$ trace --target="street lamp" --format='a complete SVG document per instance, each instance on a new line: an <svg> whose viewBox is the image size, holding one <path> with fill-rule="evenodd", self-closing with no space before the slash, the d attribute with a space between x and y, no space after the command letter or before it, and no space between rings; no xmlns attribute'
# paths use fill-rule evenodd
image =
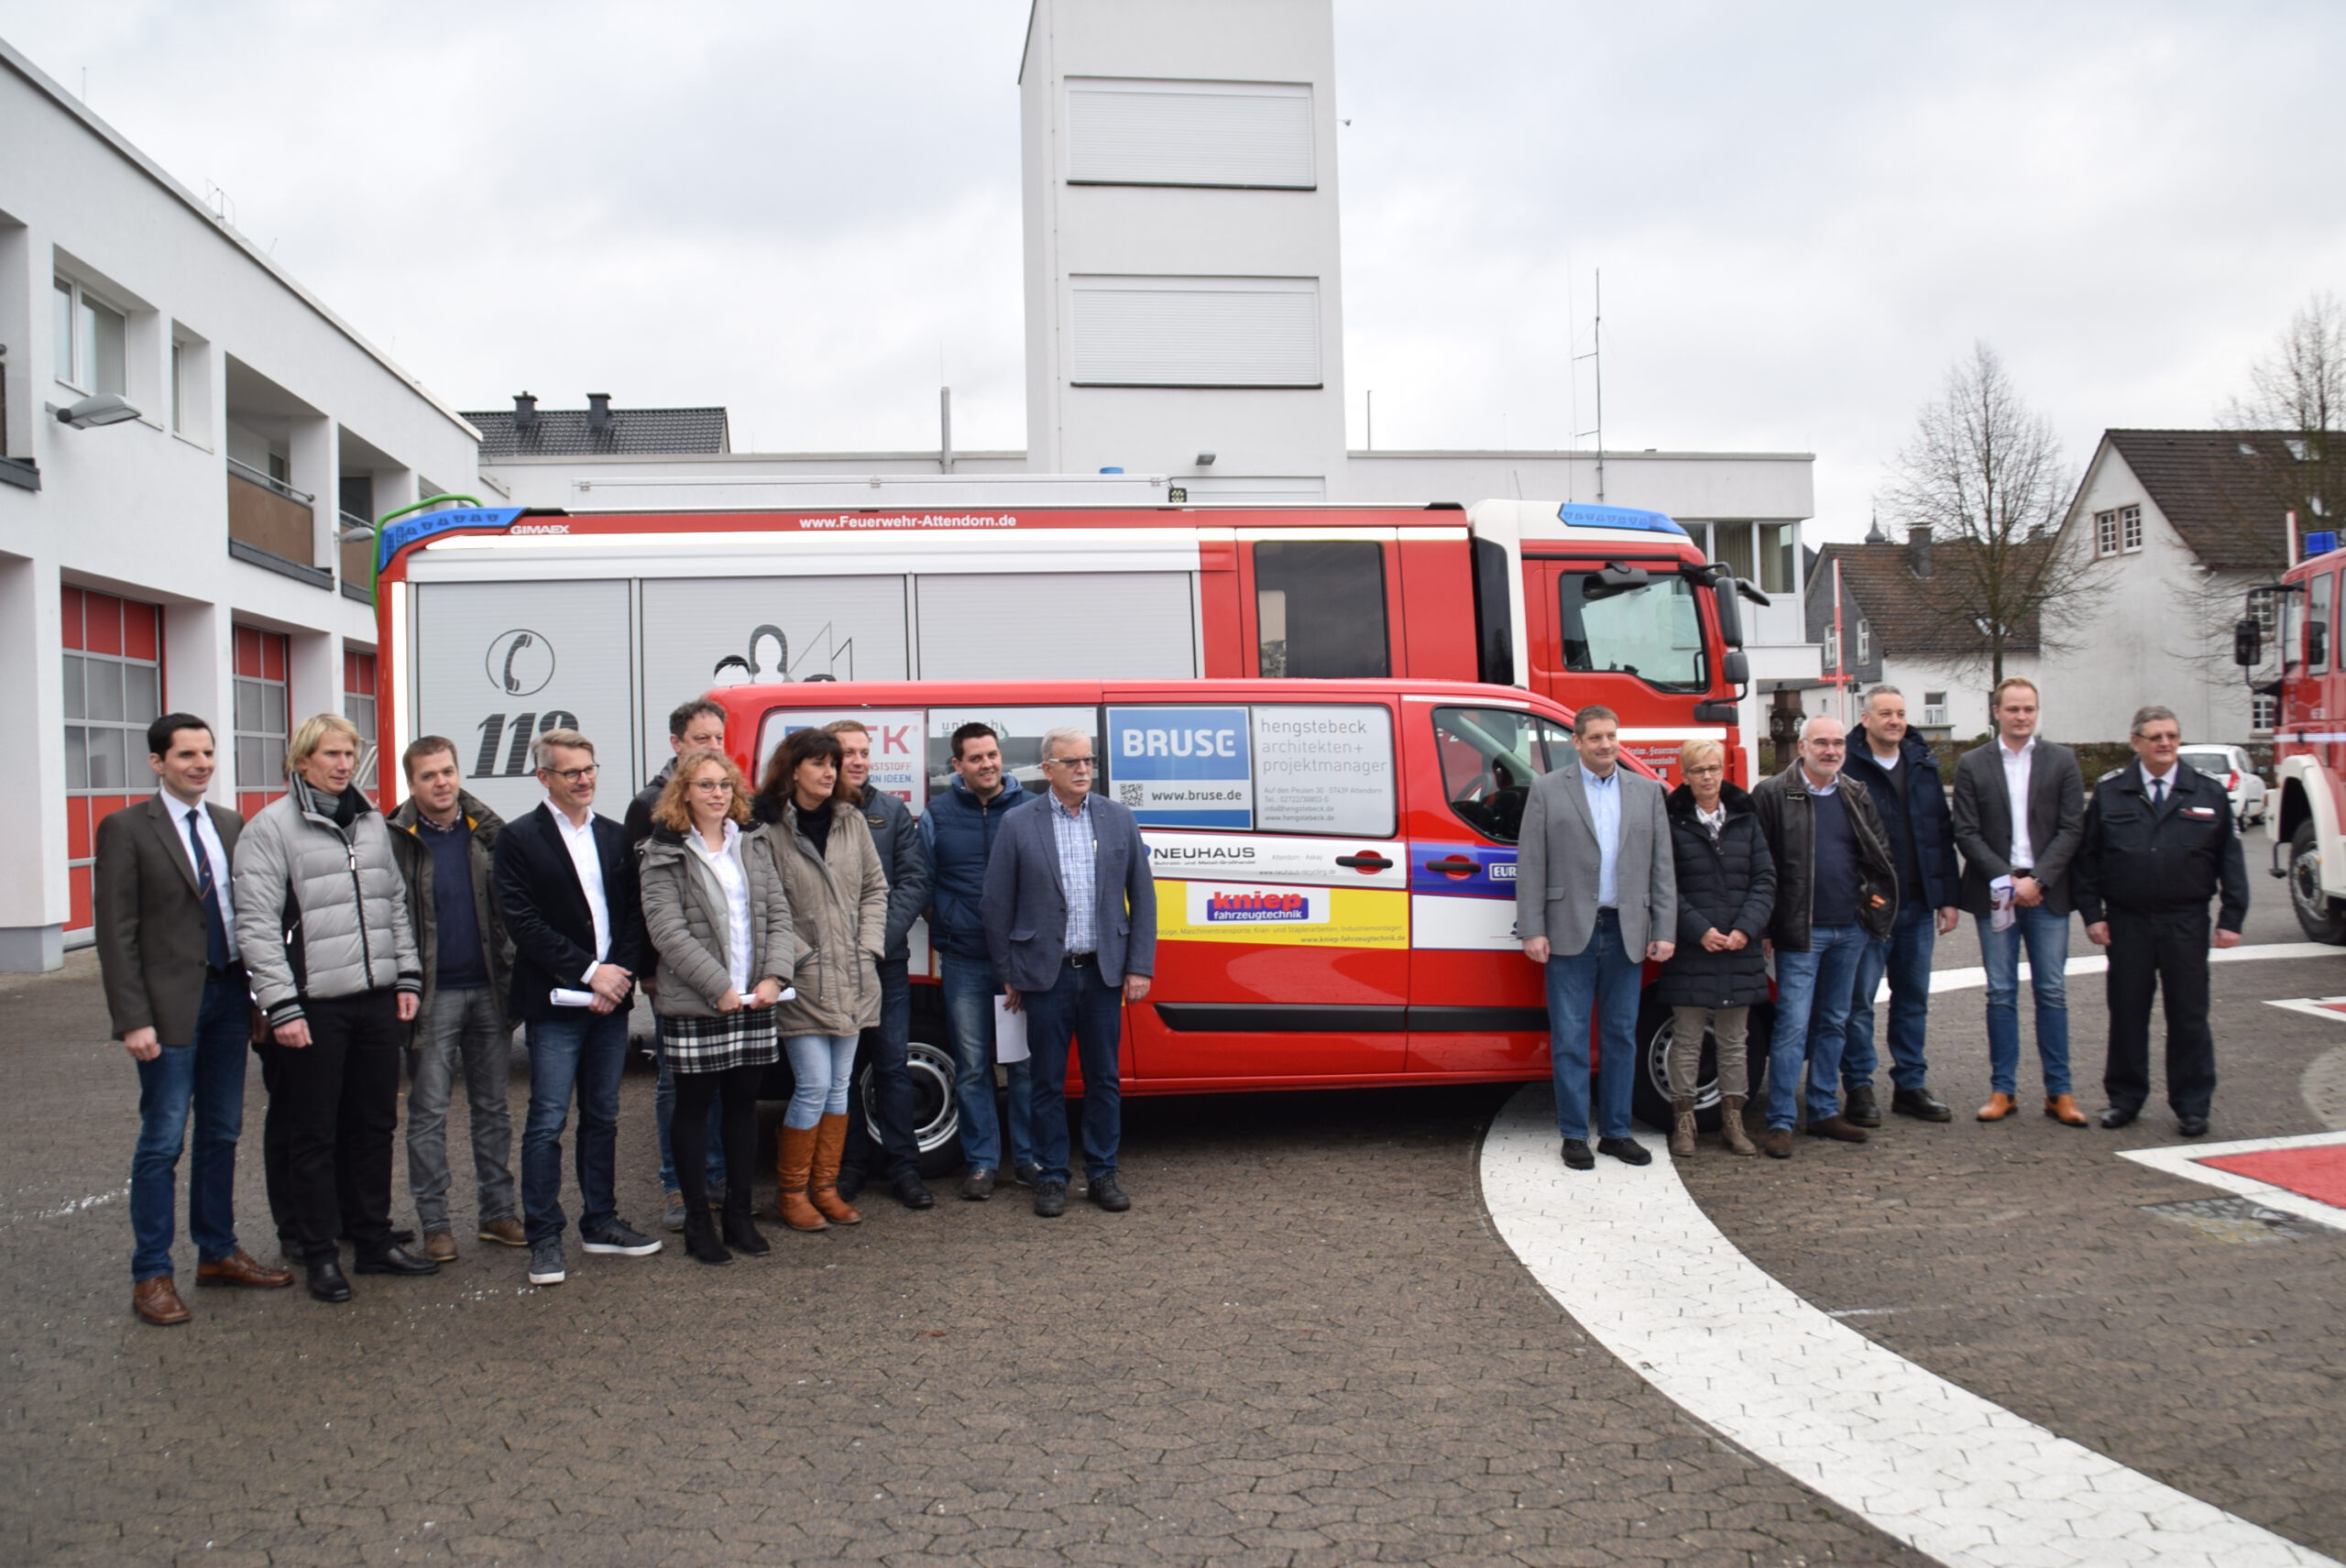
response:
<svg viewBox="0 0 2346 1568"><path fill-rule="evenodd" d="M62 408L51 403L43 405L60 422L76 429L96 428L138 419L141 412L118 393L99 393L82 398Z"/></svg>

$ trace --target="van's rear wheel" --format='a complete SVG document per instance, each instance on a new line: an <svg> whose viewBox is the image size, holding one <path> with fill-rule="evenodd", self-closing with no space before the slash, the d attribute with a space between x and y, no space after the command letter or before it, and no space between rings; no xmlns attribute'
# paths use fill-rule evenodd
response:
<svg viewBox="0 0 2346 1568"><path fill-rule="evenodd" d="M2323 892L2319 850L2315 824L2309 819L2300 823L2291 839L2287 878L2293 908L2302 930L2310 940L2335 945L2346 945L2346 908Z"/></svg>
<svg viewBox="0 0 2346 1568"><path fill-rule="evenodd" d="M1633 1091L1633 1113L1637 1119L1660 1131L1669 1132L1672 1120L1668 1084L1668 1060L1674 1036L1673 1012L1650 994L1641 1007L1638 1032L1639 1052ZM1715 1133L1720 1125L1721 1098L1727 1091L1717 1082L1716 1041L1706 1029L1697 1076L1695 1102L1698 1128ZM1749 1010L1746 1082L1740 1092L1756 1098L1765 1079L1769 1039L1772 1025L1772 1005L1760 1003Z"/></svg>

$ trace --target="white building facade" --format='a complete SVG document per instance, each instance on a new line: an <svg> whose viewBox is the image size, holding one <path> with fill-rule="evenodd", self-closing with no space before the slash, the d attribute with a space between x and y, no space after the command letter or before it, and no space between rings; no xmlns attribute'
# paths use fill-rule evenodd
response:
<svg viewBox="0 0 2346 1568"><path fill-rule="evenodd" d="M444 484L472 488L478 435L133 147L11 49L0 48L0 725L16 751L0 779L0 806L21 827L0 867L0 970L52 969L91 927L90 858L96 821L157 787L147 762L146 723L162 711L192 711L213 724L222 761L213 797L250 813L281 790L285 744L292 723L317 710L348 711L372 733L375 638L367 543L337 543L347 510L367 521ZM111 397L118 423L75 429L50 411Z"/></svg>

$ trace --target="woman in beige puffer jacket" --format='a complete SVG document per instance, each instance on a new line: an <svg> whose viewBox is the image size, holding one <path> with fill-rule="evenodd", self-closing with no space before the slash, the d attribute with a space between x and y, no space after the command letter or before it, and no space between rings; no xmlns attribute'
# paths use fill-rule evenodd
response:
<svg viewBox="0 0 2346 1568"><path fill-rule="evenodd" d="M818 729L792 732L770 764L758 796L755 814L772 826L764 837L780 869L799 937L809 949L800 960L794 983L798 995L775 1008L776 1021L796 1082L780 1135L778 1212L785 1223L803 1231L859 1223L861 1216L835 1190L846 1137L851 1071L859 1033L880 1020L881 991L876 967L884 948L887 880L861 814L837 797L839 741Z"/></svg>

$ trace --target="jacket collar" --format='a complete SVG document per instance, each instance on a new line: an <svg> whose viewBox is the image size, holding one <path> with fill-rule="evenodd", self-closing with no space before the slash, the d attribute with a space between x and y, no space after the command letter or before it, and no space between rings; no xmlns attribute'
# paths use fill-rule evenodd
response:
<svg viewBox="0 0 2346 1568"><path fill-rule="evenodd" d="M1673 818L1694 821L1697 816L1694 793L1689 785L1682 784L1673 788L1665 802L1666 809ZM1731 782L1722 784L1720 801L1729 819L1750 813L1753 807L1749 794Z"/></svg>
<svg viewBox="0 0 2346 1568"><path fill-rule="evenodd" d="M458 810L468 828L477 835L490 839L505 826L504 819L468 792L459 789ZM387 820L389 826L413 835L422 828L423 820L414 797L411 795L402 801Z"/></svg>

